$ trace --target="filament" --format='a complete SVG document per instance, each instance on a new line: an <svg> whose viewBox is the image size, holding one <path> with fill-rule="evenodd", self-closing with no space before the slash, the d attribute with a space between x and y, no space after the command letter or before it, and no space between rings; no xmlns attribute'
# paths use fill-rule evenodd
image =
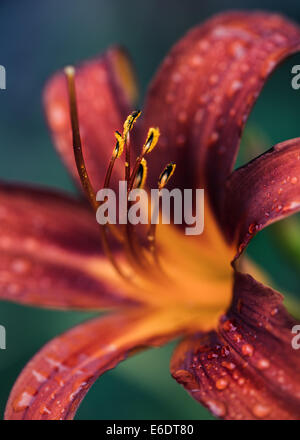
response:
<svg viewBox="0 0 300 440"><path fill-rule="evenodd" d="M71 123L72 128L73 144L74 155L77 168L81 183L91 205L95 212L97 211L99 204L96 199L96 195L91 184L86 168L82 150L82 146L80 134L76 99L75 80L75 71L74 67L70 66L65 68L65 72L67 79L69 99ZM128 280L128 276L123 272L111 251L108 241L106 229L104 225L100 225L100 235L104 252L119 275L127 280Z"/></svg>

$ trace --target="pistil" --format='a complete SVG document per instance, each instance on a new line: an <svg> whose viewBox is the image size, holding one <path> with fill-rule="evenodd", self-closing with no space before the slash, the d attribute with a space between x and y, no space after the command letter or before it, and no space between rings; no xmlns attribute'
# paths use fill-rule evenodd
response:
<svg viewBox="0 0 300 440"><path fill-rule="evenodd" d="M69 99L71 123L73 139L73 149L77 168L81 183L89 201L94 211L96 212L99 206L99 204L96 199L96 195L89 178L86 168L83 156L78 117L75 84L75 68L71 66L65 67L65 73L67 78ZM119 275L124 279L129 280L128 275L123 272L110 249L106 229L104 225L100 225L100 235L104 252Z"/></svg>
<svg viewBox="0 0 300 440"><path fill-rule="evenodd" d="M131 113L124 122L123 133L115 131L116 142L107 170L104 181L104 188L109 188L114 167L116 160L120 158L125 148L125 178L128 190L126 201L127 223L124 228L119 228L114 224L100 225L100 233L103 249L116 271L123 279L132 283L133 281L132 277L125 272L116 259L111 249L107 233L109 228L115 238L123 244L128 263L132 266L134 273L138 273L144 278L153 278L155 275L161 277L162 270L157 271L159 267L155 243L156 224L151 223L147 235L148 245L141 244L138 239L138 235L133 233L133 227L128 222L128 208L130 204L129 193L134 188L143 189L145 185L147 174L147 163L145 159L145 155L150 153L157 144L160 134L159 129L151 127L148 132L145 142L131 172L130 133L141 112L137 110ZM83 155L78 116L75 85L75 68L70 66L65 68L65 72L67 79L73 140L73 149L77 168L81 183L85 193L95 213L103 202L96 201L96 195L88 175ZM165 168L159 177L158 184L159 191L165 186L174 172L176 164L170 163ZM149 267L153 267L153 271L149 271Z"/></svg>

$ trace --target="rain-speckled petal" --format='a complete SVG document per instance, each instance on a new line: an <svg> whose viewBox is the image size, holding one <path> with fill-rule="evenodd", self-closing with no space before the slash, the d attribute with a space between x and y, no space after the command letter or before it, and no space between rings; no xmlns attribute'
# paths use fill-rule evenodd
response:
<svg viewBox="0 0 300 440"><path fill-rule="evenodd" d="M233 304L227 313L221 318L218 330L205 334L197 334L184 340L178 347L173 356L171 364L172 375L197 400L206 406L215 416L226 419L300 419L300 372L299 353L291 343L295 336L292 332L293 327L300 324L288 314L282 304L282 295L259 283L248 275L236 273Z"/></svg>
<svg viewBox="0 0 300 440"><path fill-rule="evenodd" d="M160 126L161 137L158 145L148 160L149 171L149 180L153 176L154 186L162 166L171 160L178 164L170 185L188 188L194 187L205 188L218 218L222 212L225 182L233 167L244 125L251 110L262 88L270 74L279 63L287 57L300 49L300 29L297 25L277 14L261 12L240 11L220 14L188 32L174 47L167 56L155 77L150 88L146 102L145 117L145 126Z"/></svg>
<svg viewBox="0 0 300 440"><path fill-rule="evenodd" d="M269 224L284 218L300 210L300 137L276 145L270 150L239 169L233 172L227 182L223 223L229 241L235 243L237 247L237 258L254 235Z"/></svg>
<svg viewBox="0 0 300 440"><path fill-rule="evenodd" d="M38 189L31 187L1 183L0 188L0 299L35 305L69 308L96 308L109 307L126 303L132 303L121 286L119 278L101 249L99 226L90 207L71 197L63 195L55 191Z"/></svg>
<svg viewBox="0 0 300 440"><path fill-rule="evenodd" d="M165 312L154 312L141 310L97 318L77 326L51 341L29 362L20 375L15 384L8 401L5 414L5 419L50 420L59 420L72 419L82 400L96 379L132 354L135 350L163 344L177 335L178 330L176 321L168 320ZM101 411L99 407L99 417L101 417Z"/></svg>

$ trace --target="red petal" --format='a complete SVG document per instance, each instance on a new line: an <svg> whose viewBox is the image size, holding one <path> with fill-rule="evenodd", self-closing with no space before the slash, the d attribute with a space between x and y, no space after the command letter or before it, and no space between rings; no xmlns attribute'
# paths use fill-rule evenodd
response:
<svg viewBox="0 0 300 440"><path fill-rule="evenodd" d="M98 318L80 325L51 341L28 363L15 384L8 401L5 415L5 419L72 419L80 403L91 386L100 375L113 368L120 362L128 357L134 349L143 347L160 345L176 335L176 329L173 323L163 321L166 316L139 310L130 313Z"/></svg>
<svg viewBox="0 0 300 440"><path fill-rule="evenodd" d="M260 12L231 12L216 16L191 31L172 49L159 70L149 91L146 107L146 125L159 126L162 134L159 147L149 158L149 167L156 178L165 162L172 160L178 164L172 181L175 186L206 188L216 211L220 214L224 194L222 189L234 163L243 127L260 91L271 72L284 58L300 49L300 30L296 25L278 15Z"/></svg>
<svg viewBox="0 0 300 440"><path fill-rule="evenodd" d="M123 123L129 112L132 104L134 81L130 63L125 53L120 49L116 48L110 50L103 56L84 63L76 69L76 83L77 101L81 135L83 143L83 151L88 173L96 192L103 186L105 173L115 144L114 131L123 129ZM66 79L63 73L59 71L49 82L45 90L44 101L47 119L55 145L74 177L78 178L73 152ZM114 174L119 179L124 177L124 166L121 161L117 161Z"/></svg>
<svg viewBox="0 0 300 440"><path fill-rule="evenodd" d="M0 298L30 304L58 307L95 308L117 305L125 301L123 292L118 292L117 287L110 286L116 277L106 258L102 253L99 238L99 229L92 211L86 206L70 197L64 196L56 192L40 190L27 187L23 188L6 184L0 184L0 218L1 222L0 239Z"/></svg>
<svg viewBox="0 0 300 440"><path fill-rule="evenodd" d="M256 233L268 225L300 210L300 138L280 143L264 154L232 173L227 183L225 204L223 224L226 225L229 241L237 240L238 256Z"/></svg>
<svg viewBox="0 0 300 440"><path fill-rule="evenodd" d="M300 375L299 354L292 346L292 328L297 322L289 316L282 304L281 295L257 282L248 275L236 273L233 303L226 316L222 317L218 331L203 335L196 335L182 342L177 349L172 360L171 371L175 379L184 386L191 395L210 409L216 416L227 419L300 419Z"/></svg>

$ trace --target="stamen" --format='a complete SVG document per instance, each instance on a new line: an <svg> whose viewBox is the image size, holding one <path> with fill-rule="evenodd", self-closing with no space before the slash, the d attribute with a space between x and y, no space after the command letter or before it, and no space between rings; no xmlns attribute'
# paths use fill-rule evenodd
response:
<svg viewBox="0 0 300 440"><path fill-rule="evenodd" d="M123 134L115 131L116 142L104 181L104 188L109 188L112 173L115 162L122 154L125 146L125 176L128 186L129 191L133 188L143 188L145 184L147 175L147 164L144 156L150 153L156 145L159 139L160 133L158 128L150 128L148 132L146 140L140 155L137 159L132 174L130 167L130 132L134 124L140 115L141 111L134 111L127 118L124 124ZM67 78L70 108L70 114L72 130L74 155L78 172L83 188L94 211L97 211L100 204L96 199L96 195L89 178L86 168L82 150L82 146L79 127L77 106L76 102L75 79L75 68L70 66L65 68L65 73ZM131 234L131 229L128 223L125 227L124 235L113 225L108 225L115 236L123 243L129 263L145 276L153 277L153 274L149 272L149 255L146 248L137 241L135 236ZM111 250L107 235L107 227L99 224L103 249L115 269L121 277L128 281L132 282L129 276L123 271ZM174 172L176 164L170 163L165 168L159 178L158 186L159 190L165 186ZM155 247L155 224L151 224L147 236L150 247L151 254L154 256L154 260L159 264Z"/></svg>
<svg viewBox="0 0 300 440"><path fill-rule="evenodd" d="M165 187L166 183L167 184L174 172L176 167L176 164L172 162L168 164L160 175L159 177L158 184L158 189L160 190Z"/></svg>
<svg viewBox="0 0 300 440"><path fill-rule="evenodd" d="M124 127L123 133L123 137L125 141L134 124L141 114L141 111L139 110L135 110L128 116L124 123L123 129Z"/></svg>
<svg viewBox="0 0 300 440"><path fill-rule="evenodd" d="M104 182L104 188L109 188L111 176L116 159L118 159L121 155L123 151L124 147L124 140L121 134L117 131L115 133L116 140L116 144L114 149L112 155L106 174ZM116 225L108 223L108 226L110 230L114 236L118 241L122 242L124 241L124 237L122 232L116 227Z"/></svg>
<svg viewBox="0 0 300 440"><path fill-rule="evenodd" d="M131 170L131 166L130 147L130 132L134 124L141 114L141 111L137 110L131 113L127 118L124 124L123 131L123 137L125 144L125 179L128 183L129 182Z"/></svg>
<svg viewBox="0 0 300 440"><path fill-rule="evenodd" d="M130 181L128 187L128 194L132 188L133 188L136 177L139 170L139 168L145 154L148 154L153 150L157 143L160 135L160 132L158 128L155 128L151 127L148 132L146 140L141 152L140 156L136 159L136 162L130 178Z"/></svg>
<svg viewBox="0 0 300 440"><path fill-rule="evenodd" d="M118 159L121 155L123 151L124 147L124 142L123 138L120 133L117 130L115 133L116 140L116 144L114 149L112 155L106 174L104 184L104 188L108 188L109 186L111 176L112 172L116 159Z"/></svg>
<svg viewBox="0 0 300 440"><path fill-rule="evenodd" d="M140 163L139 168L136 175L133 187L141 189L144 187L147 176L147 163L145 159L143 158Z"/></svg>
<svg viewBox="0 0 300 440"><path fill-rule="evenodd" d="M176 167L176 163L170 162L172 163L167 164L163 171L162 172L159 177L158 184L158 189L160 190L167 184L174 172ZM156 233L156 223L151 223L147 234L147 238L149 245L150 252L154 255L156 262L158 262L158 258L157 256L155 243ZM159 193L158 205L160 198L160 194Z"/></svg>
<svg viewBox="0 0 300 440"><path fill-rule="evenodd" d="M67 66L64 70L67 78L69 98L70 109L70 113L72 129L73 143L73 147L75 159L76 164L81 183L91 205L96 212L98 205L96 199L96 195L93 189L89 178L87 173L83 156L82 151L82 147L79 127L77 106L76 102L75 81L75 68L72 66Z"/></svg>
<svg viewBox="0 0 300 440"><path fill-rule="evenodd" d="M160 134L159 128L155 128L151 127L148 132L147 138L144 146L143 149L144 154L148 154L153 150L157 143L159 138Z"/></svg>
<svg viewBox="0 0 300 440"><path fill-rule="evenodd" d="M121 134L117 131L116 130L115 135L117 141L113 154L116 157L114 158L118 158L122 155L124 147L124 140Z"/></svg>
<svg viewBox="0 0 300 440"><path fill-rule="evenodd" d="M75 67L69 66L64 69L67 79L68 89L70 109L71 124L72 128L73 144L74 155L77 168L81 183L93 209L96 212L99 206L99 204L96 199L96 195L91 184L86 168L82 150L82 146L79 127L78 115L76 99L75 82ZM127 281L131 279L123 272L111 251L107 237L107 232L104 225L100 225L100 235L104 252L105 252L111 263L120 276Z"/></svg>

